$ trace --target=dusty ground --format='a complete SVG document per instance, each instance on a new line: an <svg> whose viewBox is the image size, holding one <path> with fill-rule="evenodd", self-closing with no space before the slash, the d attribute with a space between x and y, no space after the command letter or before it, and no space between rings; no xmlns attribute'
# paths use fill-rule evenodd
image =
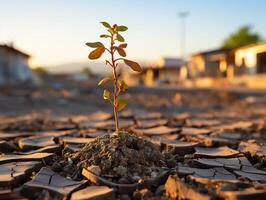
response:
<svg viewBox="0 0 266 200"><path fill-rule="evenodd" d="M189 91L142 89L134 88L125 96L132 102L127 109L120 114L122 128L152 143L160 153L147 165L153 165L156 158L163 154L164 163L159 170L161 175L151 170L148 174L152 180L144 181L141 172L133 174L135 166L131 159L117 162L112 158L109 167L115 165L116 169L107 170L100 165L103 159L108 161L109 151L102 151L103 156L99 156L93 151L93 160L90 156L84 165L80 164L80 170L77 177L70 175L76 168L72 165L85 160L80 157L82 151L92 153L85 148L96 149L100 147L94 143L96 137L109 138L106 134L112 133L113 125L112 114L108 104L101 99L101 89L94 87L68 87L60 90L35 89L31 90L20 89L12 90L2 90L0 97L0 153L0 199L20 199L24 198L39 199L158 199L248 199L252 198L261 199L266 199L266 150L264 145L266 141L266 98L261 92L259 96L250 96L251 93L240 93L223 91L197 90ZM135 144L117 150L123 154L138 157L138 151L143 148L136 148ZM139 159L135 159L136 164L143 162ZM77 163L73 155L79 155ZM119 180L114 175L119 175Z"/></svg>

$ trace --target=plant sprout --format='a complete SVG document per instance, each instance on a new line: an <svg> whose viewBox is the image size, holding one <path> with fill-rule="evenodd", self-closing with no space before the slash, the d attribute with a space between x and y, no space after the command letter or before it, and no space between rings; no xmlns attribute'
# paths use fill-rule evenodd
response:
<svg viewBox="0 0 266 200"><path fill-rule="evenodd" d="M118 112L125 108L128 103L127 100L120 97L119 96L121 92L126 92L128 88L127 84L122 80L118 78L117 70L119 63L123 62L130 67L134 71L139 72L143 71L138 63L131 60L125 59L126 55L125 48L126 50L127 45L123 36L119 33L124 32L128 29L126 26L113 24L113 26L106 22L100 22L106 28L108 33L100 35L100 38L104 38L109 39L110 43L110 47L106 48L101 42L86 43L86 45L95 49L88 55L89 59L94 60L100 58L107 51L110 55L110 60L105 60L105 64L111 67L113 73L111 77L106 77L101 80L97 85L102 85L106 84L113 83L113 91L111 92L106 89L103 92L103 98L108 101L113 107L114 118L115 124L115 129L116 133L119 133L119 125ZM119 55L119 57L115 56Z"/></svg>

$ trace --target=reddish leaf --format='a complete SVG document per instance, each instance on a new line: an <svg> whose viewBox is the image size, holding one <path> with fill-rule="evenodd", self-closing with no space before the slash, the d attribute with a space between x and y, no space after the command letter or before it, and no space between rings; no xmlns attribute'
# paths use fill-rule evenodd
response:
<svg viewBox="0 0 266 200"><path fill-rule="evenodd" d="M126 48L127 47L127 43L122 43L124 44L121 44L117 47L122 48Z"/></svg>
<svg viewBox="0 0 266 200"><path fill-rule="evenodd" d="M120 56L125 57L126 55L126 51L125 53L124 49L117 47L115 47L115 48L119 54Z"/></svg>
<svg viewBox="0 0 266 200"><path fill-rule="evenodd" d="M138 72L142 72L142 70L139 64L136 62L130 60L124 59L124 63L129 66L132 70Z"/></svg>
<svg viewBox="0 0 266 200"><path fill-rule="evenodd" d="M99 48L97 48L90 53L89 55L89 59L93 59L92 60L100 58L103 53L104 53L105 49L101 47Z"/></svg>

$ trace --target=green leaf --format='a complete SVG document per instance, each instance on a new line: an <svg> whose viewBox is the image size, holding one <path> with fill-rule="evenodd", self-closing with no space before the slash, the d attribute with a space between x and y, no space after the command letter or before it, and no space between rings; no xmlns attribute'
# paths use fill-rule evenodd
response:
<svg viewBox="0 0 266 200"><path fill-rule="evenodd" d="M101 47L104 48L104 46L101 42L97 42L89 43L90 42L86 43L86 45L92 48L97 48Z"/></svg>
<svg viewBox="0 0 266 200"><path fill-rule="evenodd" d="M126 57L126 53L124 49L117 47L113 47L116 49L120 56L125 57Z"/></svg>
<svg viewBox="0 0 266 200"><path fill-rule="evenodd" d="M125 108L128 103L128 101L122 98L117 98L115 102L115 105L118 110L119 111L120 111Z"/></svg>
<svg viewBox="0 0 266 200"><path fill-rule="evenodd" d="M98 85L102 85L109 82L113 81L113 78L111 77L106 77L104 78L100 81L99 81Z"/></svg>
<svg viewBox="0 0 266 200"><path fill-rule="evenodd" d="M109 23L105 22L100 22L103 26L107 28L111 28L111 25Z"/></svg>
<svg viewBox="0 0 266 200"><path fill-rule="evenodd" d="M105 100L109 100L110 98L110 92L109 91L105 89L103 93L103 97Z"/></svg>
<svg viewBox="0 0 266 200"><path fill-rule="evenodd" d="M120 42L124 42L125 40L121 35L117 33L117 35L116 39Z"/></svg>
<svg viewBox="0 0 266 200"><path fill-rule="evenodd" d="M142 72L142 70L139 64L136 62L130 60L124 59L124 63L129 66L132 70L138 72Z"/></svg>
<svg viewBox="0 0 266 200"><path fill-rule="evenodd" d="M124 44L121 44L117 47L122 48L126 48L127 47L127 43L122 43Z"/></svg>
<svg viewBox="0 0 266 200"><path fill-rule="evenodd" d="M100 58L105 51L105 48L99 47L101 48L97 48L90 53L88 57L90 58L88 59L94 60Z"/></svg>
<svg viewBox="0 0 266 200"><path fill-rule="evenodd" d="M101 38L109 38L111 36L104 34L100 35Z"/></svg>
<svg viewBox="0 0 266 200"><path fill-rule="evenodd" d="M124 32L124 31L128 30L128 27L124 26L120 25L122 26L118 26L117 25L116 30L120 32Z"/></svg>

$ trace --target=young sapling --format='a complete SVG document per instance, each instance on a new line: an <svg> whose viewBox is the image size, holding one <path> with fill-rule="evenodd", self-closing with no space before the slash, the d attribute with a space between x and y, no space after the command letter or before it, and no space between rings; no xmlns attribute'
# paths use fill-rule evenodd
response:
<svg viewBox="0 0 266 200"><path fill-rule="evenodd" d="M115 132L119 135L119 123L118 112L125 108L128 103L127 100L119 96L122 92L126 92L128 87L124 80L120 79L119 78L117 73L118 65L122 62L130 67L134 71L139 72L143 71L140 66L137 62L131 60L125 59L126 55L126 51L127 43L125 43L125 40L121 34L121 32L125 32L128 28L126 26L113 24L113 26L106 22L100 22L106 28L108 33L100 35L100 38L105 38L109 40L110 44L108 48L104 46L104 44L100 42L86 43L86 45L95 49L88 55L89 59L94 60L98 59L106 52L110 54L110 59L105 61L106 66L110 66L112 70L112 76L103 78L97 85L101 85L113 83L113 90L112 92L107 89L103 90L103 98L108 101L109 101L113 108L114 117L115 125ZM116 56L119 55L119 57Z"/></svg>

